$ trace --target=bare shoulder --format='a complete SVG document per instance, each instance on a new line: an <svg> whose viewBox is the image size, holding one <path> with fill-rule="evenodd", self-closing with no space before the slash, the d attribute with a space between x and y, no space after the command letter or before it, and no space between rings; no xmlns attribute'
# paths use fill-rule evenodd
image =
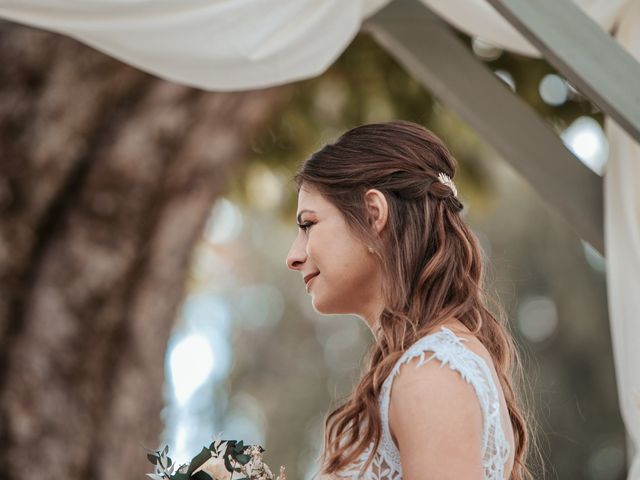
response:
<svg viewBox="0 0 640 480"><path fill-rule="evenodd" d="M442 364L436 357L418 366L420 358L416 357L401 366L392 386L389 407L389 427L400 453L404 478L455 478L482 479L482 453L483 414L473 386L465 381L458 372L450 368L441 368Z"/></svg>
<svg viewBox="0 0 640 480"><path fill-rule="evenodd" d="M433 387L431 395L438 398L423 402L422 417L436 417L434 421L440 420L461 427L455 422L466 417L467 441L473 436L482 435L482 429L478 430L478 421L482 422L482 411L473 387L462 380L461 376L449 368L440 368L441 362L435 358L417 368L402 368L411 365L417 366L417 361L412 361L402 367L394 382L391 393L389 413L389 428L397 447L402 440L398 436L403 437L403 433L398 431L407 420L402 412L405 403L409 401L406 397L414 397L414 401L421 397L430 395L429 388L423 387L426 391L411 386L428 384ZM492 356L485 346L472 332L459 322L455 321L444 325L457 336L465 340L464 346L483 360L488 368L498 392L500 405L502 430L509 445L511 453L505 469L511 471L514 460L514 445L515 437L509 414L508 408ZM476 428L471 431L467 428L475 422ZM464 435L464 427L457 434Z"/></svg>
<svg viewBox="0 0 640 480"><path fill-rule="evenodd" d="M457 336L467 341L464 346L481 357L493 368L493 360L490 353L478 338L468 329L458 322L459 323L444 325Z"/></svg>

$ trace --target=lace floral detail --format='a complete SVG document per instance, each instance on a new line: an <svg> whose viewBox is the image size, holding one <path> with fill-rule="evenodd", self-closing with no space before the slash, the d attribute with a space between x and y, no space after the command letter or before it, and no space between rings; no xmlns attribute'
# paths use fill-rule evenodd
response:
<svg viewBox="0 0 640 480"><path fill-rule="evenodd" d="M448 366L459 373L463 379L474 387L483 412L483 437L482 456L485 480L504 480L504 466L509 457L510 447L504 435L501 424L499 395L488 366L483 358L463 345L468 340L457 336L443 325L440 331L423 337L406 350L383 383L379 398L382 427L380 443L371 463L366 471L362 471L373 446L373 441L360 456L358 460L338 474L338 478L374 480L402 480L402 474L400 454L391 436L388 423L389 398L393 381L398 374L401 366L414 358L419 357L417 367L436 357L441 363L440 367Z"/></svg>

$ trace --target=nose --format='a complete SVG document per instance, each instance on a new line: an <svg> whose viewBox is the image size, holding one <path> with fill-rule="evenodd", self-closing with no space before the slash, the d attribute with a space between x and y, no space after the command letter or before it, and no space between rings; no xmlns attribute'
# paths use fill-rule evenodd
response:
<svg viewBox="0 0 640 480"><path fill-rule="evenodd" d="M291 247L287 255L286 259L286 263L289 269L294 270L300 270L302 266L306 260L306 253L302 243L296 238Z"/></svg>

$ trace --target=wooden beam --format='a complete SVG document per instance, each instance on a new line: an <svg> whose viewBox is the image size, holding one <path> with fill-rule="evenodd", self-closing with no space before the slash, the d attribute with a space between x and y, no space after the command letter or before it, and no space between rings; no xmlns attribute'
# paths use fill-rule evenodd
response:
<svg viewBox="0 0 640 480"><path fill-rule="evenodd" d="M395 0L367 20L362 28L369 33L417 79L444 104L454 111L473 128L507 161L526 179L548 205L566 219L579 236L604 255L603 212L603 183L601 178L582 163L566 148L557 134L537 114L531 107L518 97L461 42L443 21L417 0Z"/></svg>
<svg viewBox="0 0 640 480"><path fill-rule="evenodd" d="M488 0L490 4L542 53L545 58L582 93L586 96L605 113L610 116L631 136L640 142L640 64L628 53L606 32L571 1L545 0Z"/></svg>

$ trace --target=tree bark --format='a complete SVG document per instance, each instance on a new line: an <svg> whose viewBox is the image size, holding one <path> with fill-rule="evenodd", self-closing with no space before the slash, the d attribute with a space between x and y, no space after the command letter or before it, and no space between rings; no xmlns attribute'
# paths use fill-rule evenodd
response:
<svg viewBox="0 0 640 480"><path fill-rule="evenodd" d="M141 478L152 469L141 445L157 448L162 428L160 413L163 406L164 356L168 339L183 292L190 254L215 199L225 191L226 180L242 163L254 137L259 134L289 93L288 87L249 92L212 93L181 86L149 76L65 37L7 23L0 25L0 256L0 462L4 478L108 479Z"/></svg>

